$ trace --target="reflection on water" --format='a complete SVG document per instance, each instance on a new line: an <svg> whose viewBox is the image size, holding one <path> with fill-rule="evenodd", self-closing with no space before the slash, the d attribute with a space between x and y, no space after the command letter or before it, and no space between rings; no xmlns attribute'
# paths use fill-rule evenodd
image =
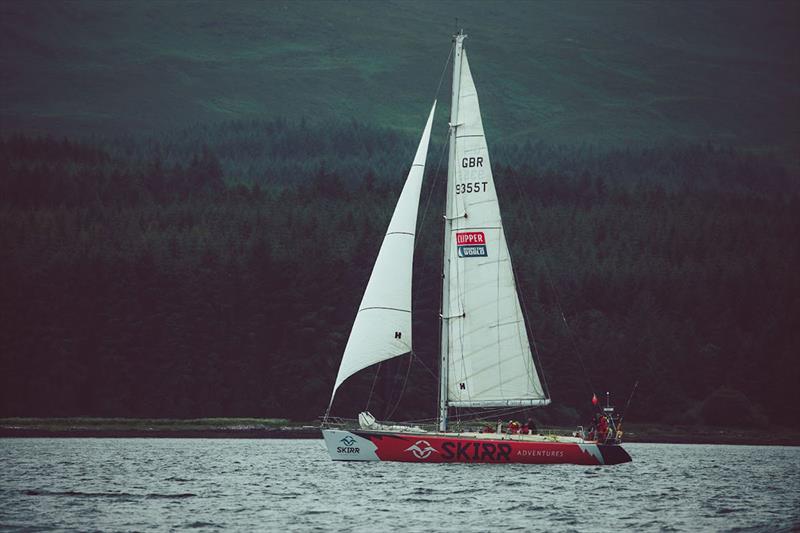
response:
<svg viewBox="0 0 800 533"><path fill-rule="evenodd" d="M332 463L319 440L121 439L1 439L0 444L0 529L54 528L72 530L151 530L191 528L248 530L273 528L373 531L377 525L403 530L432 531L483 531L489 529L543 530L770 530L800 526L800 448L738 446L627 444L635 462L611 467L590 467L570 465L495 465L388 463Z"/></svg>

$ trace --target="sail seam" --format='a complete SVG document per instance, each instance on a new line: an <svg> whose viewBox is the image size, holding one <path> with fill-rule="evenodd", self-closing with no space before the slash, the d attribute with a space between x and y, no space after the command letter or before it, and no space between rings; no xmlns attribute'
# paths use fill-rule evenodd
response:
<svg viewBox="0 0 800 533"><path fill-rule="evenodd" d="M392 232L387 232L385 235L387 236L397 234L408 235L413 237L414 235L415 237L415 233L410 232L394 231Z"/></svg>
<svg viewBox="0 0 800 533"><path fill-rule="evenodd" d="M466 231L473 230L486 229L490 229L494 230L503 229L502 226L473 226L475 227L463 228L454 228L450 230L453 231Z"/></svg>
<svg viewBox="0 0 800 533"><path fill-rule="evenodd" d="M458 139L463 138L478 137L482 137L485 135L483 134L467 134L465 135L456 135L457 140Z"/></svg>
<svg viewBox="0 0 800 533"><path fill-rule="evenodd" d="M512 320L514 321L493 324L488 326L489 328L490 329L499 327L504 326L518 324L522 321L520 320Z"/></svg>
<svg viewBox="0 0 800 533"><path fill-rule="evenodd" d="M408 313L411 313L411 310L402 309L398 308L391 307L373 306L372 307L368 307L360 309L359 308L359 313L363 311L370 310L390 310Z"/></svg>

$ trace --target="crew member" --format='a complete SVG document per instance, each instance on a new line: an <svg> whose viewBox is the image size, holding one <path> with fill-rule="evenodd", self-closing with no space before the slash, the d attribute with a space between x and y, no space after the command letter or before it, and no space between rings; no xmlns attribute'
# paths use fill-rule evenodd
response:
<svg viewBox="0 0 800 533"><path fill-rule="evenodd" d="M590 423L587 436L588 440L594 440L597 436L598 431L597 431L599 420L600 415L597 413L595 413Z"/></svg>
<svg viewBox="0 0 800 533"><path fill-rule="evenodd" d="M608 422L605 416L601 414L598 424L597 429L598 437L598 441L605 442L608 432Z"/></svg>

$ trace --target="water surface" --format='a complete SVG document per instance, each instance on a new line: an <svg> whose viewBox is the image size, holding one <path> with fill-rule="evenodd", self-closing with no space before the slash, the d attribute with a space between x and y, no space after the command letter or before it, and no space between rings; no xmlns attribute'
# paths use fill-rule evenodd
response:
<svg viewBox="0 0 800 533"><path fill-rule="evenodd" d="M162 439L1 439L0 448L0 529L116 530L171 530L175 529L373 531L378 527L412 531L536 530L541 531L770 531L800 527L800 447L626 444L635 462L611 467L591 467L568 465L492 465L331 462L320 440Z"/></svg>

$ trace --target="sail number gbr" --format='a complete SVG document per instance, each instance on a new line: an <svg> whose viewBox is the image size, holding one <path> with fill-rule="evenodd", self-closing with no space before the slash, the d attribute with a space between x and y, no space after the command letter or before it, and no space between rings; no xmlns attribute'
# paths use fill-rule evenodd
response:
<svg viewBox="0 0 800 533"><path fill-rule="evenodd" d="M488 181L472 181L464 183L457 183L455 187L456 189L456 194L475 193L486 192ZM483 167L483 157L462 157L461 164L462 168L472 168Z"/></svg>
<svg viewBox="0 0 800 533"><path fill-rule="evenodd" d="M460 183L456 183L456 194L460 194L478 192L486 192L488 182L486 181L481 182L477 181L476 182Z"/></svg>

